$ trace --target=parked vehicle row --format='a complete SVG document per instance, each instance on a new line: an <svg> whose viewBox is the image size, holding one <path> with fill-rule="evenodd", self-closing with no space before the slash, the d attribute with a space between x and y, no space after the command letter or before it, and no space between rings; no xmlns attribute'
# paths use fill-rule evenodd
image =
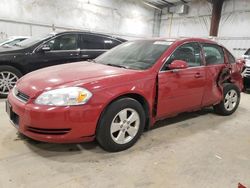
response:
<svg viewBox="0 0 250 188"><path fill-rule="evenodd" d="M184 112L198 110L204 107L213 106L216 113L223 115L229 115L235 112L240 102L240 93L243 87L241 73L243 65L240 61L236 61L232 54L225 48L210 40L190 38L192 39L172 40L167 39L130 41L120 45L105 53L92 61L60 65L35 71L22 77L8 96L6 104L6 109L13 124L21 133L36 140L59 143L71 143L97 140L100 145L107 151L120 151L128 148L135 144L145 129L152 127L156 121ZM67 48L62 41L57 44L53 37L35 48L34 56L30 62L33 66L27 66L28 59L23 58L25 66L31 71L31 67L47 63L43 59L45 52L50 51L47 55L56 57L52 51L63 48L63 55L65 49L69 50L73 57L78 60L85 59L86 50L75 51L77 44L75 39L72 35L66 38ZM106 50L105 45L112 42L103 43L103 49L96 54L91 50L93 57ZM62 59L51 61L61 64ZM83 37L78 34L78 39L85 41ZM68 40L75 44L68 47Z"/></svg>
<svg viewBox="0 0 250 188"><path fill-rule="evenodd" d="M91 33L85 32L71 31L69 32L64 32L56 34L50 34L45 36L39 37L33 37L28 39L8 48L0 48L0 97L6 97L9 92L14 86L17 80L26 74L32 71L42 68L50 66L86 60L95 58L101 54L114 47L126 41L120 38L117 38L105 35Z"/></svg>

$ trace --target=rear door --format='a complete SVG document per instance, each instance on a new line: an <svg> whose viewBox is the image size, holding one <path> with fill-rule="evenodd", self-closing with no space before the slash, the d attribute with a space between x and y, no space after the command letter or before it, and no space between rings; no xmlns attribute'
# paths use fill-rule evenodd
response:
<svg viewBox="0 0 250 188"><path fill-rule="evenodd" d="M107 42L107 39L104 37L98 35L92 34L82 34L78 35L80 36L79 44L81 52L80 54L80 58L81 60L94 59L100 55L108 50L108 49L105 48L105 42Z"/></svg>
<svg viewBox="0 0 250 188"><path fill-rule="evenodd" d="M218 86L218 82L219 76L221 72L226 66L226 64L224 52L222 47L216 44L205 43L203 44L202 45L206 64L205 68L206 74L206 86L204 94L203 103L204 106L213 104L214 103L219 102L221 99L221 92Z"/></svg>
<svg viewBox="0 0 250 188"><path fill-rule="evenodd" d="M201 106L205 85L205 73L202 58L201 46L195 42L190 42L192 43L187 43L177 48L173 54L169 58L160 73L158 77L159 81L158 89L158 104L157 113L158 118L162 118L169 115L186 111L198 108ZM182 60L187 62L190 68L178 70L173 71L168 69L168 65L172 63L175 60Z"/></svg>

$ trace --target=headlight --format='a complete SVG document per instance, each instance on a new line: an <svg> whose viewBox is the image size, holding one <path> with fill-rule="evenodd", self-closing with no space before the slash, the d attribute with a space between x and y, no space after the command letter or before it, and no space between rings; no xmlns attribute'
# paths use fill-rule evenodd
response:
<svg viewBox="0 0 250 188"><path fill-rule="evenodd" d="M49 91L43 93L36 99L35 103L41 105L58 106L62 106L81 105L87 103L88 100L92 97L92 93L87 90L83 88L77 87L69 87L67 88L57 89Z"/></svg>

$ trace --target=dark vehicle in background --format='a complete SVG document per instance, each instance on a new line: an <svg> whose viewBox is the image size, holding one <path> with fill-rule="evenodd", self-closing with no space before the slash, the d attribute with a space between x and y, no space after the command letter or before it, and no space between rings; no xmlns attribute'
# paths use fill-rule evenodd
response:
<svg viewBox="0 0 250 188"><path fill-rule="evenodd" d="M25 74L38 69L50 66L63 64L68 63L93 59L110 49L126 41L126 40L120 38L116 38L111 36L87 32L69 31L56 34L51 34L41 37L34 37L30 38L11 47L7 48L0 48L0 97L6 97L9 92L14 86L17 80Z"/></svg>
<svg viewBox="0 0 250 188"><path fill-rule="evenodd" d="M250 49L248 49L245 53L243 57L244 57L245 61L245 66L243 70L243 73L242 73L244 81L244 85L245 89L249 89L250 87Z"/></svg>

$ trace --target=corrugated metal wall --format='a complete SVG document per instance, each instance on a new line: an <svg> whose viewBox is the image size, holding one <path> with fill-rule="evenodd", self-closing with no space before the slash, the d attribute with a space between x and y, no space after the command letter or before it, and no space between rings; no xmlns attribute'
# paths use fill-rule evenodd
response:
<svg viewBox="0 0 250 188"><path fill-rule="evenodd" d="M240 58L241 58L246 51L250 48L250 37L223 37L215 39L217 42L223 45L229 49L233 54L235 57Z"/></svg>
<svg viewBox="0 0 250 188"><path fill-rule="evenodd" d="M246 48L250 48L250 0L228 0L224 3L220 25L218 38L215 40L227 47L237 57L241 57L244 53ZM209 37L209 33L211 20L212 8L211 4L206 0L193 0L189 5L189 13L185 15L172 14L168 14L166 9L162 17L161 24L161 28L160 35L164 37Z"/></svg>

